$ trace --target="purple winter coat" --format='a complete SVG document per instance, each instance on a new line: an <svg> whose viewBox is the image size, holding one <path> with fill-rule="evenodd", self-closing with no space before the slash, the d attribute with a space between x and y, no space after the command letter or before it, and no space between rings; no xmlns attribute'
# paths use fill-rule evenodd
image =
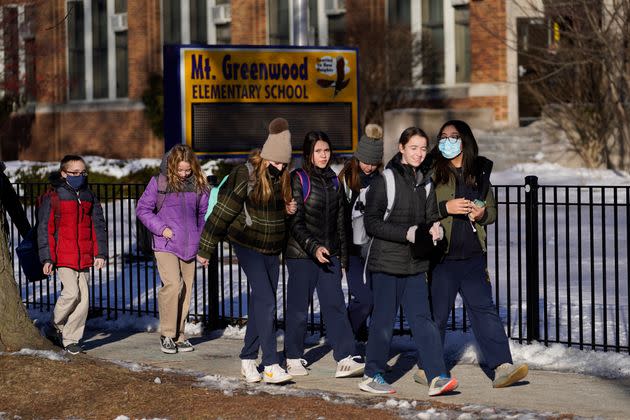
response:
<svg viewBox="0 0 630 420"><path fill-rule="evenodd" d="M144 192L138 201L136 209L136 214L138 218L149 230L153 235L153 251L169 252L186 261L192 260L197 254L200 237L205 223L204 217L208 206L208 192L198 194L194 192L176 192L166 193L164 201L160 211L156 214L152 211L155 209L158 195L158 187L156 177L152 177ZM173 232L173 238L168 240L162 236L162 232L168 226Z"/></svg>

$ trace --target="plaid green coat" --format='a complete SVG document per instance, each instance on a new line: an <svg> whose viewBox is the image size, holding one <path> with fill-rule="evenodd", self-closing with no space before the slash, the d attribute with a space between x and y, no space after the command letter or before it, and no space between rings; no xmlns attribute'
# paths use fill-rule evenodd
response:
<svg viewBox="0 0 630 420"><path fill-rule="evenodd" d="M200 241L198 255L208 259L214 252L218 243L227 236L230 241L252 249L263 254L279 254L283 249L286 238L285 205L281 192L281 183L279 179L273 179L274 194L268 203L260 204L254 204L248 195L248 184L255 184L255 180L250 180L248 168L244 163L235 167L219 191L217 202L207 220L202 233ZM250 225L246 220L246 213L252 221Z"/></svg>

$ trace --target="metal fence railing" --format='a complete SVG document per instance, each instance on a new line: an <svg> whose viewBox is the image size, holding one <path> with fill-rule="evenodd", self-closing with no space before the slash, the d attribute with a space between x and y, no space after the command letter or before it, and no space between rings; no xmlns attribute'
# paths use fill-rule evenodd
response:
<svg viewBox="0 0 630 420"><path fill-rule="evenodd" d="M537 341L621 352L629 352L630 303L629 298L630 186L539 186L536 177L527 177L524 185L493 186L498 208L497 222L488 227L488 269L493 288L496 307L510 337L519 341ZM142 184L92 184L91 188L102 203L109 230L109 259L105 268L91 273L91 313L113 319L125 314L140 316L157 316L157 291L161 285L153 258L142 253L138 246L135 204L145 188ZM198 267L193 287L193 296L189 316L214 327L226 323L245 323L248 311L249 291L247 281L229 244L224 242L208 268ZM34 310L50 311L59 293L60 284L54 275L50 280L30 283L25 280L14 257L15 276L25 305ZM47 187L43 184L15 184L30 219L34 218L36 197ZM288 278L286 266L282 264L278 293L278 321L282 326L286 305L286 286ZM458 298L452 311L451 327L467 329L468 323L462 301ZM311 304L309 319L311 330L324 332L316 296ZM18 243L17 230L12 226L9 236L9 249L13 252ZM395 329L402 334L408 332L404 317L401 313Z"/></svg>

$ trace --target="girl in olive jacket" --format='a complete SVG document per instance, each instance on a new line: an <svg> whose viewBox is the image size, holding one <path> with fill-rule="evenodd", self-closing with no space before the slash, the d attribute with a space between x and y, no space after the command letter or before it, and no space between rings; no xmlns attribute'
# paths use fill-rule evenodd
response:
<svg viewBox="0 0 630 420"><path fill-rule="evenodd" d="M496 216L496 204L489 180L491 164L487 159L478 156L478 147L470 127L463 121L453 120L445 123L439 131L439 143L434 165L434 178L436 186L436 199L447 242L445 255L432 272L431 293L434 319L438 325L443 343L449 314L458 292L462 298L471 321L472 329L485 363L495 371L493 386L498 388L508 386L524 378L528 372L527 365L513 365L507 337L493 303L491 285L487 271L485 226L494 223Z"/></svg>

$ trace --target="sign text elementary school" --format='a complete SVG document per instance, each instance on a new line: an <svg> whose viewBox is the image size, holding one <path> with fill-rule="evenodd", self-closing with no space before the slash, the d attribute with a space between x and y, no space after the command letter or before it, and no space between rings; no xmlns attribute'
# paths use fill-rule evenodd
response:
<svg viewBox="0 0 630 420"><path fill-rule="evenodd" d="M179 143L187 143L200 155L246 155L252 148L261 147L267 135L267 125L275 117L284 117L289 121L294 152L299 153L304 135L311 130L325 131L329 136L336 152L347 153L353 150L358 139L358 74L356 49L253 47L226 46L222 47L164 46L165 127L166 147Z"/></svg>

